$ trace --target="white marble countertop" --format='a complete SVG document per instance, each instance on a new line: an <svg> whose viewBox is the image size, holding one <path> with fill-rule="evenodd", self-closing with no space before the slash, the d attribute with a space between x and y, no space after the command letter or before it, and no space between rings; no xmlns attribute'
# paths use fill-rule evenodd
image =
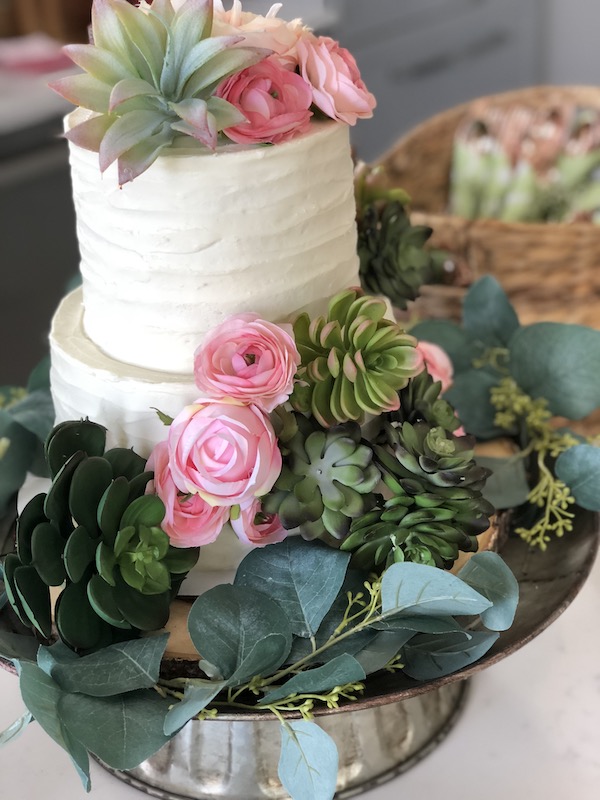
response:
<svg viewBox="0 0 600 800"><path fill-rule="evenodd" d="M596 800L600 795L600 637L598 619L600 608L600 560L576 601L551 627L523 649L474 678L465 713L440 747L406 774L362 796L366 800L515 800ZM18 740L0 750L0 785L3 797L21 800L81 800L85 795L67 756L33 723ZM144 796L92 764L92 800L139 800ZM15 677L0 670L0 731L24 712Z"/></svg>

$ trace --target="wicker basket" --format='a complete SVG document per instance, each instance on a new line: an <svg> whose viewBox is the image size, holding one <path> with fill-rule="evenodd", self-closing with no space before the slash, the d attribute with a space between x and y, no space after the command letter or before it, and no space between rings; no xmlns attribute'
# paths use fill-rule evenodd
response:
<svg viewBox="0 0 600 800"><path fill-rule="evenodd" d="M523 323L550 320L578 323L600 328L600 226L589 223L509 223L491 219L469 220L446 213L454 135L457 128L470 113L471 102L434 116L411 131L383 156L379 163L384 165L389 183L403 188L412 196L413 222L433 227L432 245L448 250L456 257L465 284L484 274L496 276L512 299ZM485 98L497 106L527 105L536 108L549 107L567 100L586 106L600 106L600 88L548 86L513 91ZM462 299L465 289L455 286L428 286L417 304L417 314L428 317L460 317Z"/></svg>

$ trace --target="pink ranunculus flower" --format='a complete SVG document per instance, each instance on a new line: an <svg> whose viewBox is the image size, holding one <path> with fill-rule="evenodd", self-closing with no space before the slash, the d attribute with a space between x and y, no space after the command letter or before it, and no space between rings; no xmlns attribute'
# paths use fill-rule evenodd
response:
<svg viewBox="0 0 600 800"><path fill-rule="evenodd" d="M317 37L313 35L303 37L298 41L297 50L301 74L312 87L314 104L326 115L349 125L354 125L359 118L371 118L376 104L375 97L367 90L355 60L351 53L329 37Z"/></svg>
<svg viewBox="0 0 600 800"><path fill-rule="evenodd" d="M256 314L246 313L233 316L210 332L195 353L194 368L196 384L204 395L216 399L230 398L246 403L253 403L269 413L286 401L293 390L294 376L300 363L300 357L293 338L291 325L277 325L263 320Z"/></svg>
<svg viewBox="0 0 600 800"><path fill-rule="evenodd" d="M266 413L256 406L231 402L200 399L194 404L184 408L170 426L168 439L169 465L173 481L181 492L198 495L211 505L222 506L243 505L255 497L263 495L271 489L281 470L282 460L274 430Z"/></svg>
<svg viewBox="0 0 600 800"><path fill-rule="evenodd" d="M259 499L255 499L241 508L238 515L232 515L230 522L232 528L240 540L245 543L260 547L279 542L284 540L289 532L284 529L277 515L264 513Z"/></svg>
<svg viewBox="0 0 600 800"><path fill-rule="evenodd" d="M291 70L295 69L298 63L296 48L298 40L303 37L311 34L310 29L304 25L300 19L295 19L289 22L276 17L281 4L274 4L265 16L243 11L241 0L234 0L231 9L225 10L221 0L217 0L214 4L214 17L212 35L216 36L243 35L245 40L239 44L244 47L250 46L272 50L282 65Z"/></svg>
<svg viewBox="0 0 600 800"><path fill-rule="evenodd" d="M156 493L164 503L166 511L162 526L174 547L194 547L206 545L215 541L229 517L229 508L209 505L203 498L196 494L192 495L179 491L172 478L169 463L168 443L164 441L156 445L149 459L147 469L154 471L154 478L147 488L150 493Z"/></svg>
<svg viewBox="0 0 600 800"><path fill-rule="evenodd" d="M231 103L243 113L247 121L225 129L224 132L232 141L243 144L260 143L277 143L286 141L308 131L310 127L312 96L311 88L301 76L284 68L276 57L272 56L230 77L218 87L216 94Z"/></svg>
<svg viewBox="0 0 600 800"><path fill-rule="evenodd" d="M423 368L430 374L434 381L440 381L442 385L442 392L446 391L451 387L453 379L453 365L447 353L439 346L433 343L425 341L418 341L416 349L423 362Z"/></svg>

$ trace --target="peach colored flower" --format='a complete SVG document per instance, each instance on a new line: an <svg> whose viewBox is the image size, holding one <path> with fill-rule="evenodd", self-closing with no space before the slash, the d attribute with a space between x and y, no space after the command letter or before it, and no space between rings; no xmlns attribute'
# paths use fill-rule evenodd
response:
<svg viewBox="0 0 600 800"><path fill-rule="evenodd" d="M376 101L374 97L367 89L361 77L357 64L351 53L329 37L317 37L313 35L303 37L298 41L297 50L301 74L312 87L314 104L329 117L353 126L359 118L372 118Z"/></svg>
<svg viewBox="0 0 600 800"><path fill-rule="evenodd" d="M310 29L303 25L299 18L288 22L276 16L282 4L274 4L264 17L250 12L243 12L240 0L234 0L232 8L226 11L221 2L217 0L214 5L214 18L212 36L234 35L238 34L244 36L244 40L239 46L245 47L250 46L272 50L282 64L290 70L294 70L298 64L296 48L299 39L310 34Z"/></svg>
<svg viewBox="0 0 600 800"><path fill-rule="evenodd" d="M194 368L196 384L204 395L217 399L229 398L246 403L253 403L269 413L287 400L293 389L294 376L300 363L300 357L293 338L291 325L278 325L262 320L255 314L247 313L233 316L210 332L195 353Z"/></svg>
<svg viewBox="0 0 600 800"><path fill-rule="evenodd" d="M281 470L282 460L273 428L267 415L258 406L200 399L193 405L185 407L171 424L168 438L169 466L174 483L181 492L198 495L211 505L222 506L243 505L255 497L263 495L271 489Z"/></svg>
<svg viewBox="0 0 600 800"><path fill-rule="evenodd" d="M229 509L221 506L211 506L197 494L187 494L179 491L173 480L169 466L169 455L167 442L163 441L156 445L148 461L147 469L154 471L154 480L149 484L148 492L157 494L165 505L166 513L161 527L169 537L172 545L176 547L193 547L206 545L215 541L229 516Z"/></svg>
<svg viewBox="0 0 600 800"><path fill-rule="evenodd" d="M279 542L286 538L288 533L283 527L277 515L263 512L260 500L256 499L240 509L239 515L232 515L230 522L232 528L240 540L245 543L260 547Z"/></svg>
<svg viewBox="0 0 600 800"><path fill-rule="evenodd" d="M276 143L285 141L308 131L310 126L312 95L310 87L301 76L282 67L276 57L270 57L242 71L223 82L217 89L216 95L225 99L241 111L248 121L225 129L224 134L235 142L244 144L251 143Z"/></svg>
<svg viewBox="0 0 600 800"><path fill-rule="evenodd" d="M425 341L418 341L416 348L422 359L423 363L423 368L430 374L434 381L440 381L442 385L442 392L447 391L452 384L453 378L453 365L447 353L440 347L433 343Z"/></svg>

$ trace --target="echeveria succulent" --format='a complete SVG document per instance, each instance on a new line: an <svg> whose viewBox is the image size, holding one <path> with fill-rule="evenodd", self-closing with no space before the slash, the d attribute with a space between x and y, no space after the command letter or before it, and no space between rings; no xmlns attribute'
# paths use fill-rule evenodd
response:
<svg viewBox="0 0 600 800"><path fill-rule="evenodd" d="M435 427L440 427L449 432L454 433L460 426L460 422L453 407L441 396L442 390L442 385L440 381L435 381L427 371L423 371L410 380L406 386L399 392L400 406L398 410L390 412L386 415L389 422L399 423L406 422L414 423L424 421Z"/></svg>
<svg viewBox="0 0 600 800"><path fill-rule="evenodd" d="M120 184L130 181L150 166L165 148L174 144L179 137L186 136L211 149L216 147L218 132L244 121L245 117L230 103L214 95L216 88L226 78L259 61L270 52L256 48L238 46L244 37L236 35L212 37L213 0L188 0L175 10L170 0L154 0L151 6L136 8L124 0L95 0L92 10L93 44L69 45L64 50L85 73L59 79L52 84L53 88L73 103L94 112L90 118L68 131L67 137L79 146L99 153L101 170L105 170L113 161L118 161Z"/></svg>
<svg viewBox="0 0 600 800"><path fill-rule="evenodd" d="M47 494L39 494L26 505L18 521L17 532L17 553L7 556L5 567L6 590L10 603L22 621L47 639L52 634L52 615L49 586L61 587L54 613L55 624L61 639L74 650L90 651L124 638L131 638L143 631L161 629L168 619L170 603L184 576L198 559L198 549L177 549L172 547L160 526L166 510L158 497L143 494L153 473L145 472L145 460L130 450L117 448L105 452L105 429L88 421L63 423L52 431L46 445L46 457L53 483Z"/></svg>
<svg viewBox="0 0 600 800"><path fill-rule="evenodd" d="M416 299L423 284L433 282L437 272L435 255L424 248L433 231L430 227L419 225L412 225L404 205L397 201L370 203L357 214L358 236L358 249L361 285L369 293L386 296L394 306L405 310L408 301Z"/></svg>
<svg viewBox="0 0 600 800"><path fill-rule="evenodd" d="M386 306L383 301L365 295L358 289L350 289L335 296L330 303L327 316L317 317L311 321L307 314L300 315L294 324L294 333L301 360L298 377L291 401L296 410L311 413L320 424L327 427L348 421L361 421L366 413L376 415L399 408L398 392L420 368L420 360L415 348L416 340L401 329L396 323L385 318Z"/></svg>
<svg viewBox="0 0 600 800"><path fill-rule="evenodd" d="M370 447L361 442L361 430L356 423L348 422L325 431L312 421L297 413L297 432L284 446L282 472L270 494L263 498L263 508L267 513L277 513L282 524L288 530L298 528L305 539L324 538L342 539L347 535L352 520L364 514L374 503L373 491L381 479L379 471L372 461L373 454Z"/></svg>
<svg viewBox="0 0 600 800"><path fill-rule="evenodd" d="M375 445L375 461L382 473L388 499L381 496L376 508L353 523L349 535L340 547L352 552L355 565L367 569L383 569L396 561L408 560L445 568L451 567L460 551L473 552L478 549L477 536L489 527L489 517L495 509L483 498L481 491L489 471L477 465L473 458L474 438L466 436L457 437L442 429L421 421L413 425L405 422L397 426L386 422L384 433L385 445Z"/></svg>

